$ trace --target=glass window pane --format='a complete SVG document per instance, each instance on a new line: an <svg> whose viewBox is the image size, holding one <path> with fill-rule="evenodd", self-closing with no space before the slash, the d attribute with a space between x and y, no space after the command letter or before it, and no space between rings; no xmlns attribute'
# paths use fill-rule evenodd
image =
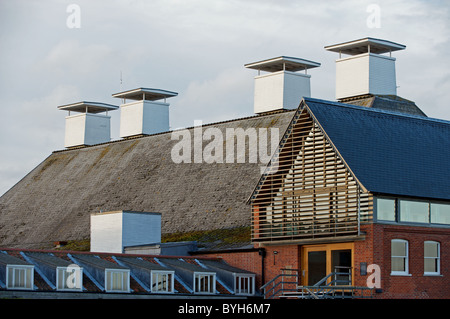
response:
<svg viewBox="0 0 450 319"><path fill-rule="evenodd" d="M380 220L395 221L395 200L393 199L388 199L378 198L377 201L377 219Z"/></svg>
<svg viewBox="0 0 450 319"><path fill-rule="evenodd" d="M407 271L406 270L405 262L405 258L401 257L392 257L391 259L391 263L392 271L403 272Z"/></svg>
<svg viewBox="0 0 450 319"><path fill-rule="evenodd" d="M450 204L445 204L431 203L431 222L433 223L446 224L450 224Z"/></svg>
<svg viewBox="0 0 450 319"><path fill-rule="evenodd" d="M172 292L172 274L168 274L167 277L167 292Z"/></svg>
<svg viewBox="0 0 450 319"><path fill-rule="evenodd" d="M439 244L436 242L425 242L424 245L424 256L427 257L438 257L438 248Z"/></svg>
<svg viewBox="0 0 450 319"><path fill-rule="evenodd" d="M65 286L64 281L65 283L65 271L62 269L58 269L58 279L57 288L59 289L63 289Z"/></svg>
<svg viewBox="0 0 450 319"><path fill-rule="evenodd" d="M12 287L13 285L13 281L14 269L10 268L7 268L8 272L8 279L7 284L8 282L8 288Z"/></svg>
<svg viewBox="0 0 450 319"><path fill-rule="evenodd" d="M32 279L31 281L32 273L32 269L27 269L25 270L26 276L26 280L25 278L26 284L26 286L24 287L31 289L32 287Z"/></svg>
<svg viewBox="0 0 450 319"><path fill-rule="evenodd" d="M398 257L403 256L401 257L406 257L406 242L400 241L392 241L391 250L391 255L394 256Z"/></svg>
<svg viewBox="0 0 450 319"><path fill-rule="evenodd" d="M425 258L424 261L424 271L430 273L437 273L438 269L437 266L437 262L438 260L434 258Z"/></svg>
<svg viewBox="0 0 450 319"><path fill-rule="evenodd" d="M111 289L110 284L110 276L111 276L110 272L106 272L105 285L106 290L110 290Z"/></svg>
<svg viewBox="0 0 450 319"><path fill-rule="evenodd" d="M22 288L26 287L25 286L25 270L23 269L15 269L15 287Z"/></svg>
<svg viewBox="0 0 450 319"><path fill-rule="evenodd" d="M427 202L412 201L404 200L400 200L400 221L408 222L429 223L429 203Z"/></svg>
<svg viewBox="0 0 450 319"><path fill-rule="evenodd" d="M127 291L128 289L128 276L126 276L126 273L122 273L121 276L122 274L122 283L121 290Z"/></svg>

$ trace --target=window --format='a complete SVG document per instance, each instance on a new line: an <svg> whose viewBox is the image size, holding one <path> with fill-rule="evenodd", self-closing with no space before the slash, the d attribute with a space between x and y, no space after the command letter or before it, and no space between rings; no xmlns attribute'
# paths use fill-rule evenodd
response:
<svg viewBox="0 0 450 319"><path fill-rule="evenodd" d="M440 273L440 245L438 242L432 241L425 241L424 244L424 274L427 275L439 275Z"/></svg>
<svg viewBox="0 0 450 319"><path fill-rule="evenodd" d="M163 293L173 293L174 291L174 273L172 272L160 271L152 271L151 274L151 290L152 292Z"/></svg>
<svg viewBox="0 0 450 319"><path fill-rule="evenodd" d="M377 219L380 220L390 221L394 221L396 220L395 211L395 199L391 199L377 198L376 202L377 208Z"/></svg>
<svg viewBox="0 0 450 319"><path fill-rule="evenodd" d="M34 266L18 265L7 265L7 289L32 289L34 281Z"/></svg>
<svg viewBox="0 0 450 319"><path fill-rule="evenodd" d="M112 269L109 269L105 270L106 275L105 278L106 282L105 283L105 287L107 292L129 292L129 270L116 270L118 269L110 270Z"/></svg>
<svg viewBox="0 0 450 319"><path fill-rule="evenodd" d="M431 203L431 223L444 224L450 224L450 205L448 204L435 203Z"/></svg>
<svg viewBox="0 0 450 319"><path fill-rule="evenodd" d="M420 201L400 200L400 221L406 222L429 223L429 203L427 202Z"/></svg>
<svg viewBox="0 0 450 319"><path fill-rule="evenodd" d="M376 198L376 217L378 221L421 223L431 224L450 225L450 203L440 202L433 202L422 200L410 200L390 198Z"/></svg>
<svg viewBox="0 0 450 319"><path fill-rule="evenodd" d="M252 275L245 275L239 274L235 276L235 293L238 294L250 295L254 295L255 291L255 277Z"/></svg>
<svg viewBox="0 0 450 319"><path fill-rule="evenodd" d="M391 275L408 275L409 270L408 259L408 241L399 239L395 239L391 241Z"/></svg>
<svg viewBox="0 0 450 319"><path fill-rule="evenodd" d="M77 265L71 265L67 267L57 267L57 290L73 290L82 291L82 269Z"/></svg>
<svg viewBox="0 0 450 319"><path fill-rule="evenodd" d="M215 273L194 273L194 292L197 293L215 293Z"/></svg>

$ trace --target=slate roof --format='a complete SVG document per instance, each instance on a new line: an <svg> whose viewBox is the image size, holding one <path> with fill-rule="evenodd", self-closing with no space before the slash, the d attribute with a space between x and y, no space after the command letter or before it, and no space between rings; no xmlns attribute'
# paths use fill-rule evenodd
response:
<svg viewBox="0 0 450 319"><path fill-rule="evenodd" d="M82 293L108 294L105 289L103 280L99 280L99 269L125 269L130 270L130 295L137 294L145 294L149 296L156 295L160 298L165 295L168 299L178 295L193 295L192 289L190 289L192 278L179 276L174 277L174 294L164 294L151 292L149 277L142 277L142 269L147 271L158 270L177 271L179 265L198 272L211 273L216 273L216 294L208 294L209 298L234 295L233 286L225 286L222 280L222 276L230 276L226 273L217 272L214 266L222 267L226 264L220 258L200 257L186 257L146 255L118 254L87 252L77 252L50 250L31 250L0 248L0 259L4 264L19 265L34 265L34 275L33 292L57 292L65 294L67 298L71 298L67 293L57 290L55 282L56 272L56 266L53 270L53 273L44 267L48 265L45 261L62 266L66 263L71 265L75 263L83 268ZM5 283L0 282L0 299L3 291L7 290ZM228 272L236 272L238 268L230 267ZM82 298L79 293L72 298ZM241 273L255 274L240 270ZM204 262L208 264L205 268Z"/></svg>
<svg viewBox="0 0 450 319"><path fill-rule="evenodd" d="M361 106L383 110L390 111L399 112L413 115L422 116L426 117L426 115L414 102L395 95L380 95L368 94L364 95L355 97L347 98L339 100L339 102L349 104Z"/></svg>
<svg viewBox="0 0 450 319"><path fill-rule="evenodd" d="M309 98L305 98L304 102L327 136L361 184L370 192L435 199L450 200L450 122L442 120L371 108L357 106Z"/></svg>
<svg viewBox="0 0 450 319"><path fill-rule="evenodd" d="M116 141L88 147L54 152L0 198L0 246L7 247L36 248L52 248L55 241L79 240L89 238L90 234L90 214L102 211L126 210L148 212L162 213L162 234L250 226L251 212L246 200L260 177L262 163L240 163L236 160L232 163L189 163L174 163L171 158L171 151L177 140L171 140L171 132L167 132L133 139ZM289 110L206 125L202 129L219 128L225 137L227 128L279 128L281 137L289 123L295 110ZM193 137L193 128L188 129ZM204 141L205 145L211 141Z"/></svg>

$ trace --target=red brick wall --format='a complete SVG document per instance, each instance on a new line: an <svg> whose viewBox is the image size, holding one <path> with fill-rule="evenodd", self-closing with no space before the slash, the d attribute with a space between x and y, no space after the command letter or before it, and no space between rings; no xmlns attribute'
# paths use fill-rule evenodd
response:
<svg viewBox="0 0 450 319"><path fill-rule="evenodd" d="M450 298L450 230L437 228L410 226L373 224L364 226L363 230L367 232L367 236L365 241L355 242L355 257L354 264L356 272L355 278L356 284L363 286L366 284L367 276L359 276L360 262L374 263L381 267L381 285L382 293L377 297L386 298ZM391 270L391 239L403 239L408 241L409 259L409 274L412 276L394 276L390 274ZM441 267L441 276L424 276L424 242L428 240L432 240L440 243Z"/></svg>
<svg viewBox="0 0 450 319"><path fill-rule="evenodd" d="M443 298L450 299L450 229L394 225L371 224L362 226L361 230L366 233L365 240L354 242L354 286L366 286L368 275L360 276L360 262L379 265L381 269L381 293L374 295L378 298ZM265 283L281 273L281 269L301 269L301 246L295 245L281 245L265 247L266 253L264 264L265 274ZM224 252L207 255L213 257L221 257L228 263L239 268L248 270L257 274L256 284L258 288L262 285L261 269L262 271L261 257L257 251L245 252ZM409 272L412 276L391 276L391 239L403 239L409 241ZM424 276L424 243L427 239L440 242L441 268L441 276Z"/></svg>
<svg viewBox="0 0 450 319"><path fill-rule="evenodd" d="M206 257L214 257L221 258L227 263L232 266L252 272L256 274L256 287L258 290L261 285L261 274L262 264L261 257L258 251L245 251L239 252L223 251L225 252L209 253L205 254L199 253Z"/></svg>
<svg viewBox="0 0 450 319"><path fill-rule="evenodd" d="M281 273L281 269L299 269L300 265L299 246L295 245L284 245L282 246L273 246L265 247L266 254L264 258L264 281L266 283ZM248 251L240 252L224 251L226 252L214 253L209 253L204 256L213 257L217 257L221 258L230 265L256 273L256 283L257 289L263 285L262 280L262 259L258 251Z"/></svg>

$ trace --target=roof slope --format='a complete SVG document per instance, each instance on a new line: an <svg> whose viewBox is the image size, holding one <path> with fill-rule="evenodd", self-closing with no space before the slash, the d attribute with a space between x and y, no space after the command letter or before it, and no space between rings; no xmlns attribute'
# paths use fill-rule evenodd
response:
<svg viewBox="0 0 450 319"><path fill-rule="evenodd" d="M101 211L128 210L154 212L162 213L162 234L168 233L225 228L250 225L250 209L246 204L246 200L260 177L260 163L215 163L211 164L185 163L175 164L171 158L171 150L178 141L171 140L171 132L133 139L117 141L89 147L53 153L19 182L0 198L0 246L31 248L49 248L54 241L88 238L90 233L90 214ZM286 111L203 126L203 130L211 127L220 129L225 137L226 128L280 128L280 138L291 120L294 111ZM191 136L194 128L190 128ZM205 146L210 141L204 141Z"/></svg>
<svg viewBox="0 0 450 319"><path fill-rule="evenodd" d="M368 190L374 193L380 193L429 198L450 200L450 122L446 121L357 106L314 99L305 98L305 103L339 153L360 182Z"/></svg>

